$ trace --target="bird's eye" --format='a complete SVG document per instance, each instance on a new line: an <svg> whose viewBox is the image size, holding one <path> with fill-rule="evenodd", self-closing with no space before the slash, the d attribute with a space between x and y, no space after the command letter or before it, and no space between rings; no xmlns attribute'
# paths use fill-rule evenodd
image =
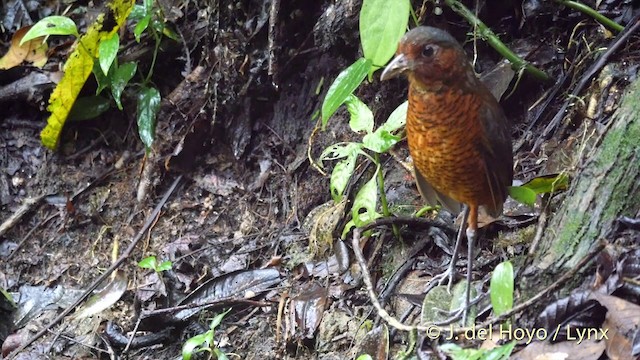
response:
<svg viewBox="0 0 640 360"><path fill-rule="evenodd" d="M428 58L432 57L435 53L437 49L435 45L431 44L429 44L424 47L422 51L422 56Z"/></svg>

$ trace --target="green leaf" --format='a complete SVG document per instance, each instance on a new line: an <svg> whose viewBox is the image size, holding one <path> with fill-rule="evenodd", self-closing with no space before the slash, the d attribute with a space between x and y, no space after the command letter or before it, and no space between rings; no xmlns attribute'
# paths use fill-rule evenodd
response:
<svg viewBox="0 0 640 360"><path fill-rule="evenodd" d="M529 206L534 206L536 199L536 195L535 191L523 186L509 186L508 189L509 196L510 196L515 200L521 203L525 204Z"/></svg>
<svg viewBox="0 0 640 360"><path fill-rule="evenodd" d="M138 264L138 266L142 268L155 270L157 266L157 260L155 256L150 256L141 260Z"/></svg>
<svg viewBox="0 0 640 360"><path fill-rule="evenodd" d="M143 0L143 7L146 15L150 15L152 14L153 6L155 0Z"/></svg>
<svg viewBox="0 0 640 360"><path fill-rule="evenodd" d="M361 150L361 144L357 143L338 143L326 148L320 156L319 160L322 162L325 160L332 160L346 158L345 160L339 162L335 165L331 175L330 186L331 195L335 202L339 202L342 198L344 191L355 168L357 156Z"/></svg>
<svg viewBox="0 0 640 360"><path fill-rule="evenodd" d="M355 228L355 223L353 219L350 219L345 226L341 235L341 239L345 240L346 236L352 228Z"/></svg>
<svg viewBox="0 0 640 360"><path fill-rule="evenodd" d="M138 22L144 17L147 15L144 5L135 4L128 18L130 20L133 22Z"/></svg>
<svg viewBox="0 0 640 360"><path fill-rule="evenodd" d="M368 354L363 354L359 356L358 356L356 360L373 360L373 358Z"/></svg>
<svg viewBox="0 0 640 360"><path fill-rule="evenodd" d="M454 312L461 308L465 305L466 299L466 295L467 283L466 279L464 279L456 283L451 290L452 294L452 298L449 311ZM467 323L462 325L471 327L475 322L478 310L476 305L471 305L468 311ZM473 299L477 297L477 291L475 286L471 285L470 290L470 299Z"/></svg>
<svg viewBox="0 0 640 360"><path fill-rule="evenodd" d="M55 35L72 35L79 37L76 25L70 18L63 16L50 16L42 19L32 26L30 30L26 33L20 42L21 47L26 42L42 36Z"/></svg>
<svg viewBox="0 0 640 360"><path fill-rule="evenodd" d="M372 221L381 216L381 215L376 212L377 199L378 195L377 182L377 175L378 171L381 171L379 165L372 177L359 191L355 197L352 209L352 217L356 226L360 227L367 224ZM364 209L364 213L360 211Z"/></svg>
<svg viewBox="0 0 640 360"><path fill-rule="evenodd" d="M398 142L402 139L398 136L392 134L405 125L408 106L408 102L406 101L394 110L389 117L386 122L381 125L374 133L365 135L363 139L363 146L378 153L382 153L386 152Z"/></svg>
<svg viewBox="0 0 640 360"><path fill-rule="evenodd" d="M440 346L440 349L447 354L454 360L504 360L508 359L516 343L515 340L511 342L490 350L484 349L465 349L455 344L451 343L444 344Z"/></svg>
<svg viewBox="0 0 640 360"><path fill-rule="evenodd" d="M408 101L405 101L397 107L390 115L385 123L379 127L391 133L395 132L406 124L406 120L408 107Z"/></svg>
<svg viewBox="0 0 640 360"><path fill-rule="evenodd" d="M334 144L326 148L321 154L318 161L333 160L340 159L351 155L355 152L359 152L362 146L358 143L349 142L347 143L340 143Z"/></svg>
<svg viewBox="0 0 640 360"><path fill-rule="evenodd" d="M196 348L200 347L206 343L207 333L199 334L192 337L187 340L184 344L182 348L182 356L183 360L190 360Z"/></svg>
<svg viewBox="0 0 640 360"><path fill-rule="evenodd" d="M371 63L368 59L360 58L346 69L342 71L334 81L328 90L323 102L321 111L322 115L322 129L326 128L327 121L362 82L371 68Z"/></svg>
<svg viewBox="0 0 640 360"><path fill-rule="evenodd" d="M372 62L377 69L389 61L396 51L399 42L407 28L410 11L410 0L396 0L392 1L384 0L363 0L360 16L359 23L360 34L364 57Z"/></svg>
<svg viewBox="0 0 640 360"><path fill-rule="evenodd" d="M155 18L153 18L150 23L153 29L156 33L160 34L164 32L165 24L157 19Z"/></svg>
<svg viewBox="0 0 640 360"><path fill-rule="evenodd" d="M569 180L569 176L565 173L559 173L561 174L556 174L540 176L533 179L520 186L533 190L536 194L552 193L561 190L566 190L568 186Z"/></svg>
<svg viewBox="0 0 640 360"><path fill-rule="evenodd" d="M138 95L137 110L137 118L138 130L140 138L148 150L151 146L154 140L156 123L156 116L159 110L161 100L159 92L156 88L150 87L142 87Z"/></svg>
<svg viewBox="0 0 640 360"><path fill-rule="evenodd" d="M151 15L147 14L137 23L134 29L134 35L137 42L140 42L141 35L147 28L151 19Z"/></svg>
<svg viewBox="0 0 640 360"><path fill-rule="evenodd" d="M90 96L77 99L68 115L68 121L82 121L96 118L111 108L111 101L108 99L97 95L95 96Z"/></svg>
<svg viewBox="0 0 640 360"><path fill-rule="evenodd" d="M353 152L345 159L337 163L334 167L331 175L330 182L330 189L333 200L337 203L341 201L344 192L354 171L358 152Z"/></svg>
<svg viewBox="0 0 640 360"><path fill-rule="evenodd" d="M390 133L384 129L379 128L373 133L365 135L363 139L363 143L364 147L378 153L383 153L387 151L398 142L402 139L401 138Z"/></svg>
<svg viewBox="0 0 640 360"><path fill-rule="evenodd" d="M374 120L373 114L369 107L355 96L356 95L350 94L345 101L347 109L350 114L350 119L349 124L352 130L355 132L365 131L369 133L373 130Z"/></svg>
<svg viewBox="0 0 640 360"><path fill-rule="evenodd" d="M11 294L4 289L5 288L0 287L0 292L10 306L14 308L14 309L18 307L17 306Z"/></svg>
<svg viewBox="0 0 640 360"><path fill-rule="evenodd" d="M225 312L215 315L211 322L209 327L211 330L215 330L220 324L225 316L231 311L231 309L227 309Z"/></svg>
<svg viewBox="0 0 640 360"><path fill-rule="evenodd" d="M506 261L497 265L493 272L490 283L490 296L492 305L496 316L498 316L512 309L513 305L514 287L514 276L513 265L508 261Z"/></svg>
<svg viewBox="0 0 640 360"><path fill-rule="evenodd" d="M436 286L427 293L423 300L420 321L421 324L427 324L446 320L449 316L449 311L451 307L452 296L446 286Z"/></svg>
<svg viewBox="0 0 640 360"><path fill-rule="evenodd" d="M454 360L476 360L480 359L486 350L482 349L465 349L455 344L451 343L447 343L440 346L440 349L447 354Z"/></svg>
<svg viewBox="0 0 640 360"><path fill-rule="evenodd" d="M117 67L117 68L113 73L111 77L111 87L112 95L119 109L122 110L123 108L121 102L121 96L124 89L132 77L136 74L137 64L133 62L128 62Z"/></svg>
<svg viewBox="0 0 640 360"><path fill-rule="evenodd" d="M213 351L216 356L216 360L229 360L229 359L225 353L220 350L220 349L217 348L213 350Z"/></svg>
<svg viewBox="0 0 640 360"><path fill-rule="evenodd" d="M175 41L180 41L179 35L170 25L166 24L165 23L162 32L163 35Z"/></svg>
<svg viewBox="0 0 640 360"><path fill-rule="evenodd" d="M516 341L511 341L511 342L490 350L481 358L487 360L496 360L509 359L512 352L516 344Z"/></svg>
<svg viewBox="0 0 640 360"><path fill-rule="evenodd" d="M94 62L92 72L93 73L97 83L96 95L99 95L103 90L111 85L110 81L110 76L104 74L100 66L99 62ZM109 71L111 74L114 70L114 68L110 68Z"/></svg>
<svg viewBox="0 0 640 360"><path fill-rule="evenodd" d="M119 37L116 31L110 38L104 39L100 41L99 46L98 59L102 70L105 75L108 75L111 66L116 58L119 48Z"/></svg>
<svg viewBox="0 0 640 360"><path fill-rule="evenodd" d="M157 267L156 272L161 272L170 270L172 267L172 262L168 260L165 260Z"/></svg>

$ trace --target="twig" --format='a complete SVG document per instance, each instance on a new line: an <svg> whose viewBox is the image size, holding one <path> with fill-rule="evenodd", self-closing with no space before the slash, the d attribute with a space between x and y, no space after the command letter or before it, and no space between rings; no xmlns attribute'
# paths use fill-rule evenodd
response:
<svg viewBox="0 0 640 360"><path fill-rule="evenodd" d="M497 35L467 8L457 0L445 0L445 4L451 8L455 12L467 20L468 23L478 30L477 32L483 40L484 40L499 53L510 62L517 72L523 69L525 70L535 77L545 82L550 80L550 77L544 72L522 59L511 50L499 39Z"/></svg>
<svg viewBox="0 0 640 360"><path fill-rule="evenodd" d="M439 335L445 330L436 327L451 323L450 319L440 323L431 323L423 325L408 325L401 322L387 312L380 303L374 290L374 287L366 265L366 261L360 247L360 243L361 233L365 230L362 228L358 228L354 230L352 241L352 246L357 262L360 267L363 280L370 299L379 316L391 326L402 331L417 331L426 332L428 336L432 335L435 329ZM486 328L500 322L504 321L514 314L521 312L539 301L553 291L557 289L567 281L573 277L580 271L597 255L605 248L606 242L602 241L577 264L568 272L563 275L555 282L528 300L497 317L483 323L474 328ZM473 328L463 327L449 327L453 334L461 334Z"/></svg>
<svg viewBox="0 0 640 360"><path fill-rule="evenodd" d="M612 40L607 49L589 69L585 71L582 77L568 97L577 97L578 95L591 80L606 64L609 59L640 26L640 14L637 14L634 18L616 38ZM549 138L563 119L569 105L569 103L565 102L544 130L534 145L532 152L536 152L543 142Z"/></svg>
<svg viewBox="0 0 640 360"><path fill-rule="evenodd" d="M548 194L542 195L542 200L543 206L538 218L538 223L536 227L536 232L534 238L531 242L531 244L529 247L529 255L535 254L538 245L544 234L544 230L546 229L551 206L550 207L551 198Z"/></svg>
<svg viewBox="0 0 640 360"><path fill-rule="evenodd" d="M51 215L47 218L43 220L30 229L27 234L26 234L12 251L7 257L5 261L9 262L12 258L22 247L31 236L35 230L36 230L59 215L60 214L56 213L52 215Z"/></svg>
<svg viewBox="0 0 640 360"><path fill-rule="evenodd" d="M278 19L278 15L280 8L280 0L272 0L269 12L269 20L268 43L268 52L269 56L268 61L268 73L272 78L272 84L277 91L278 88L277 74L277 70L276 31L276 26Z"/></svg>
<svg viewBox="0 0 640 360"><path fill-rule="evenodd" d="M45 197L50 195L41 195L39 196L25 199L23 204L6 220L0 225L0 236L3 236L7 231L18 223L22 218L26 214L39 204Z"/></svg>
<svg viewBox="0 0 640 360"><path fill-rule="evenodd" d="M316 163L312 156L312 149L314 138L316 134L320 129L320 119L318 119L314 128L309 137L307 147L307 157L309 162L315 170L325 177L329 175L322 169L321 164Z"/></svg>
<svg viewBox="0 0 640 360"><path fill-rule="evenodd" d="M559 3L572 9L576 10L585 14L593 18L598 22L607 27L618 32L623 31L624 27L616 22L601 14L594 9L586 5L576 1L566 0L555 0Z"/></svg>
<svg viewBox="0 0 640 360"><path fill-rule="evenodd" d="M358 228L354 230L352 241L352 247L357 260L358 265L360 266L361 274L367 290L370 299L379 316L394 328L404 331L413 331L417 330L425 332L429 330L429 326L413 326L404 324L389 314L381 305L375 293L373 284L366 265L366 261L360 247L360 239L362 230Z"/></svg>
<svg viewBox="0 0 640 360"><path fill-rule="evenodd" d="M133 239L131 243L120 257L86 289L80 297L47 325L10 354L6 359L13 359L19 353L24 350L34 342L47 333L50 329L61 321L81 304L107 277L124 263L135 249L138 243L142 238L160 212L162 208L170 196L175 191L183 176L179 175L174 181L148 217L142 227Z"/></svg>

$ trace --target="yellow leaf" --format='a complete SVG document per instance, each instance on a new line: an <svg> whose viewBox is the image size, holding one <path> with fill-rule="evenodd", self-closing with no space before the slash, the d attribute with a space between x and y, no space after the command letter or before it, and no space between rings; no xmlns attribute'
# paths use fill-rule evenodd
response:
<svg viewBox="0 0 640 360"><path fill-rule="evenodd" d="M9 69L25 62L30 62L36 67L41 68L46 63L47 59L46 53L48 49L47 44L43 42L43 36L29 41L20 46L20 42L31 26L20 28L13 36L11 42L11 46L5 55L0 60L0 69Z"/></svg>
<svg viewBox="0 0 640 360"><path fill-rule="evenodd" d="M51 94L48 109L51 113L46 126L41 133L41 140L44 146L54 151L58 146L61 132L70 111L87 79L92 72L94 61L97 56L98 46L101 41L110 37L124 25L125 21L134 6L134 0L113 0L108 5L107 14L100 14L92 25L88 28L87 33L78 40L74 50L65 64L64 76Z"/></svg>

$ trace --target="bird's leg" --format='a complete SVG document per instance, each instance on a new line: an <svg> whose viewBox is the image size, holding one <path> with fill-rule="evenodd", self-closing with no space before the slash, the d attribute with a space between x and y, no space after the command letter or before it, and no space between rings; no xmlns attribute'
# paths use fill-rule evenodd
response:
<svg viewBox="0 0 640 360"><path fill-rule="evenodd" d="M478 209L478 205L472 205L467 208L469 209L467 222L468 226L466 231L468 246L467 262L468 260L466 279L467 283L462 323L466 325L468 312L470 307L470 294L472 277L473 255L474 246L477 236Z"/></svg>
<svg viewBox="0 0 640 360"><path fill-rule="evenodd" d="M438 281L438 285L442 285L447 278L448 282L447 289L450 294L451 293L451 289L455 275L456 270L455 268L461 245L462 241L462 238L469 214L469 207L465 204L463 206L463 210L462 221L458 232L454 249L450 263L446 271L438 276L441 277Z"/></svg>

